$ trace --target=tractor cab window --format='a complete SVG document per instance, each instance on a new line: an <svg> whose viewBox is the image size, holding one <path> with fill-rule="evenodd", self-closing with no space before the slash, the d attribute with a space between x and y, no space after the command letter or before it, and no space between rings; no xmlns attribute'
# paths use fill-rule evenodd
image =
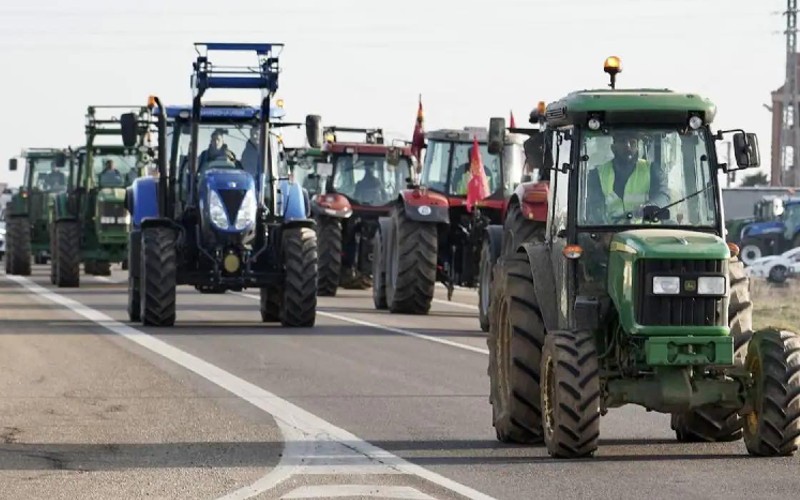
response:
<svg viewBox="0 0 800 500"><path fill-rule="evenodd" d="M292 160L290 165L294 180L304 188L307 189L310 195L319 194L319 180L312 174L316 174L316 164L319 159L308 156L299 156Z"/></svg>
<svg viewBox="0 0 800 500"><path fill-rule="evenodd" d="M333 190L365 205L383 205L395 199L404 185L404 179L409 176L410 168L407 159L401 159L399 165L395 166L388 164L385 155L369 154L348 154L336 156L334 167Z"/></svg>
<svg viewBox="0 0 800 500"><path fill-rule="evenodd" d="M652 129L616 127L594 131L588 130L583 131L580 147L578 213L577 220L578 226L608 226L645 225L697 227L713 227L718 216L712 188L712 170L710 166L705 132L701 130Z"/></svg>
<svg viewBox="0 0 800 500"><path fill-rule="evenodd" d="M65 168L56 167L55 160L51 158L38 158L34 159L30 159L28 168L32 169L32 186L37 189L47 192L62 192L67 190L68 174L64 172Z"/></svg>
<svg viewBox="0 0 800 500"><path fill-rule="evenodd" d="M92 158L92 171L94 175L98 186L102 188L107 187L124 187L131 184L137 176L137 163L138 159L135 154L95 154Z"/></svg>
<svg viewBox="0 0 800 500"><path fill-rule="evenodd" d="M785 236L787 240L793 240L797 232L800 231L800 203L793 203L785 206L785 210L782 216L786 227L786 234Z"/></svg>
<svg viewBox="0 0 800 500"><path fill-rule="evenodd" d="M458 143L453 145L454 149L452 159L452 170L450 188L450 194L455 195L466 196L467 192L467 187L470 177L468 174L470 170L470 155L473 145L472 143ZM484 168L484 172L488 180L489 188L489 193L494 193L500 184L501 180L501 160L500 156L490 155L486 144L480 144L479 149Z"/></svg>

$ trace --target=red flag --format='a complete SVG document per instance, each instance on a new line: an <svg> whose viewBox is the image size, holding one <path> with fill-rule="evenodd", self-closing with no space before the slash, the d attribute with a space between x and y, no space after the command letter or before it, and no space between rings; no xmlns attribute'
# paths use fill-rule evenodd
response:
<svg viewBox="0 0 800 500"><path fill-rule="evenodd" d="M510 112L510 117L509 128L516 128L515 121L513 113L513 111Z"/></svg>
<svg viewBox="0 0 800 500"><path fill-rule="evenodd" d="M424 146L424 119L423 108L420 94L419 101L418 111L412 139L411 151L418 161L421 161L421 152Z"/></svg>
<svg viewBox="0 0 800 500"><path fill-rule="evenodd" d="M473 207L477 202L482 200L489 196L489 190L488 179L485 173L477 137L474 137L474 141L470 153L470 178L467 184L467 194L466 205L468 212L472 212Z"/></svg>

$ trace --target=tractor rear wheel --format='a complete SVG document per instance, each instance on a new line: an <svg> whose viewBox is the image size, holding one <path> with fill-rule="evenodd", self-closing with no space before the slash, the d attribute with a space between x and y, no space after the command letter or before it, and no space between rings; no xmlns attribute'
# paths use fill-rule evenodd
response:
<svg viewBox="0 0 800 500"><path fill-rule="evenodd" d="M386 242L385 237L379 229L373 237L373 250L372 273L373 283L372 294L374 305L377 310L384 310L388 308L386 293L386 269L384 263L384 256Z"/></svg>
<svg viewBox="0 0 800 500"><path fill-rule="evenodd" d="M260 290L260 311L263 322L281 322L280 314L282 305L281 300L282 294L282 290L276 287L262 287Z"/></svg>
<svg viewBox="0 0 800 500"><path fill-rule="evenodd" d="M494 270L495 282L489 335L487 341L489 352L490 402L493 408L493 422L498 440L503 442L526 443L541 443L543 438L540 381L540 363L546 334L536 299L531 269L525 254L504 257L499 260Z"/></svg>
<svg viewBox="0 0 800 500"><path fill-rule="evenodd" d="M319 272L318 296L335 296L340 282L341 267L342 261L342 229L341 220L325 216L318 218Z"/></svg>
<svg viewBox="0 0 800 500"><path fill-rule="evenodd" d="M545 224L541 222L526 219L518 203L514 203L509 208L504 223L503 254L507 255L515 253L518 246L526 242L540 242L544 241L545 231Z"/></svg>
<svg viewBox="0 0 800 500"><path fill-rule="evenodd" d="M174 230L166 227L150 227L142 230L142 247L140 273L140 318L143 324L149 326L173 326L176 318L176 294L177 272L176 237Z"/></svg>
<svg viewBox="0 0 800 500"><path fill-rule="evenodd" d="M736 441L742 437L743 420L736 410L711 406L679 414L672 414L671 425L679 442L723 442ZM738 368L744 365L749 342L752 336L752 321L753 305L750 299L749 286L749 279L745 273L743 262L733 258L729 264L730 299L728 314L728 322L734 343L734 363Z"/></svg>
<svg viewBox="0 0 800 500"><path fill-rule="evenodd" d="M13 254L9 257L11 270L12 274L24 276L29 276L31 272L32 257L31 252L31 231L28 217L15 217L10 220L11 227L9 237L10 242L13 246Z"/></svg>
<svg viewBox="0 0 800 500"><path fill-rule="evenodd" d="M548 452L552 457L567 458L577 458L591 456L596 450L598 445L600 414L600 388L598 359L593 331L563 331L549 333L545 339L542 355L541 373L542 379L542 406L544 437Z"/></svg>
<svg viewBox="0 0 800 500"><path fill-rule="evenodd" d="M489 311L491 299L492 272L494 267L494 262L492 262L491 243L487 237L483 242L480 255L479 278L478 294L479 302L479 323L482 331L488 332L490 327L490 316Z"/></svg>
<svg viewBox="0 0 800 500"><path fill-rule="evenodd" d="M392 313L427 314L430 308L434 293L436 279L438 248L438 232L435 224L414 221L406 217L404 205L400 204L394 213L392 224L393 231L386 270L386 292L388 307Z"/></svg>
<svg viewBox="0 0 800 500"><path fill-rule="evenodd" d="M749 454L757 456L793 456L800 446L800 336L794 332L775 329L766 329L754 333L747 355L745 366L753 377L754 389L753 412L745 415L744 441Z"/></svg>
<svg viewBox="0 0 800 500"><path fill-rule="evenodd" d="M282 325L288 327L309 327L315 325L317 299L318 267L317 238L314 229L299 227L284 230L282 252L284 260L285 278L280 316Z"/></svg>
<svg viewBox="0 0 800 500"><path fill-rule="evenodd" d="M80 227L78 221L60 221L56 223L56 249L57 261L56 285L59 287L78 287L80 283Z"/></svg>
<svg viewBox="0 0 800 500"><path fill-rule="evenodd" d="M56 223L51 223L49 230L49 237L50 261L50 280L51 284L55 285L57 281L57 268L58 257L56 239Z"/></svg>
<svg viewBox="0 0 800 500"><path fill-rule="evenodd" d="M751 265L756 260L765 255L760 241L755 239L747 239L742 242L742 246L740 252L742 262L746 265Z"/></svg>
<svg viewBox="0 0 800 500"><path fill-rule="evenodd" d="M94 266L96 261L92 260L87 260L85 261L84 262L84 273L87 275L94 275L95 273Z"/></svg>
<svg viewBox="0 0 800 500"><path fill-rule="evenodd" d="M140 278L135 277L129 273L128 278L128 302L127 309L130 322L137 322L141 321L141 299Z"/></svg>
<svg viewBox="0 0 800 500"><path fill-rule="evenodd" d="M111 274L110 261L95 261L93 268L94 275L99 276L110 276Z"/></svg>

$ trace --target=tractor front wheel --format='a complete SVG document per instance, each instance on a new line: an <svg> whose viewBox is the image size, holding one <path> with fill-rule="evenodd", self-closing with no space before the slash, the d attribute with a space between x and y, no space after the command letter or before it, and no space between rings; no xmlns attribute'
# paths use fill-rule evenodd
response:
<svg viewBox="0 0 800 500"><path fill-rule="evenodd" d="M317 299L318 267L317 239L316 233L312 228L300 228L284 229L282 252L284 260L285 278L280 316L283 327L309 327L315 325Z"/></svg>
<svg viewBox="0 0 800 500"><path fill-rule="evenodd" d="M282 305L281 301L282 292L278 287L262 287L260 290L260 311L263 322L281 322L280 314Z"/></svg>
<svg viewBox="0 0 800 500"><path fill-rule="evenodd" d="M480 255L479 278L478 294L479 302L479 323L482 331L488 332L490 328L489 310L491 298L492 271L494 267L494 262L492 261L491 248L491 243L488 238L483 241Z"/></svg>
<svg viewBox="0 0 800 500"><path fill-rule="evenodd" d="M60 221L56 223L56 253L57 259L56 280L55 284L59 287L78 287L80 283L80 227L78 222L74 221Z"/></svg>
<svg viewBox="0 0 800 500"><path fill-rule="evenodd" d="M31 231L28 217L16 217L11 219L10 224L9 238L10 242L13 246L13 253L9 256L11 273L16 275L27 276L31 274L32 261L31 248Z"/></svg>
<svg viewBox="0 0 800 500"><path fill-rule="evenodd" d="M392 224L393 234L386 265L386 292L388 307L392 313L427 314L430 309L435 287L438 246L438 234L436 224L414 221L406 217L404 205L399 205L393 216Z"/></svg>
<svg viewBox="0 0 800 500"><path fill-rule="evenodd" d="M142 245L140 273L140 318L143 324L149 326L173 326L176 318L176 294L177 272L176 237L174 230L166 227L152 227L142 230Z"/></svg>
<svg viewBox="0 0 800 500"><path fill-rule="evenodd" d="M518 246L526 242L543 242L545 234L545 224L541 222L526 219L518 203L514 203L509 208L504 222L503 255L515 254Z"/></svg>
<svg viewBox="0 0 800 500"><path fill-rule="evenodd" d="M593 331L564 331L549 333L546 337L543 350L541 367L542 385L542 405L544 437L548 452L551 456L561 458L577 458L591 456L598 447L600 412L600 394L599 367Z"/></svg>
<svg viewBox="0 0 800 500"><path fill-rule="evenodd" d="M318 295L323 296L335 296L341 279L342 249L342 229L341 220L329 217L320 217L318 221L319 233L318 237L319 251L319 272Z"/></svg>
<svg viewBox="0 0 800 500"><path fill-rule="evenodd" d="M373 301L374 305L377 310L384 310L388 308L386 293L386 287L385 283L386 277L386 271L384 263L384 256L386 241L384 240L385 236L382 234L381 230L377 230L373 238L373 250L372 273L373 282L372 293Z"/></svg>
<svg viewBox="0 0 800 500"><path fill-rule="evenodd" d="M540 383L540 363L545 336L545 329L537 304L531 269L526 255L514 255L499 260L494 269L495 287L491 305L492 309L490 329L487 341L489 352L490 402L493 410L493 422L498 440L502 442L525 443L539 443L543 440Z"/></svg>
<svg viewBox="0 0 800 500"><path fill-rule="evenodd" d="M753 378L754 385L752 407L751 413L745 415L744 441L749 454L757 456L793 456L800 445L800 336L795 332L773 329L755 332L749 346L745 366Z"/></svg>

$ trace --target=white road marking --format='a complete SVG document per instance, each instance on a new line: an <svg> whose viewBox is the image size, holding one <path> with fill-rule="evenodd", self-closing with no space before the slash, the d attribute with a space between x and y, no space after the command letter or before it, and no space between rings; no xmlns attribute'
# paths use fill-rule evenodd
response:
<svg viewBox="0 0 800 500"><path fill-rule="evenodd" d="M181 366L271 415L277 422L286 442L284 456L276 468L258 482L234 492L226 498L248 498L265 492L305 467L311 466L315 463L328 467L336 467L348 474L358 474L362 465L383 466L387 473L396 473L416 476L470 499L483 500L492 500L492 497L412 463L363 440L346 430L338 427L258 386L236 376L202 359L175 347L155 337L115 320L109 316L77 301L54 292L20 276L6 276L11 280L21 285L29 291L60 305L110 331Z"/></svg>
<svg viewBox="0 0 800 500"><path fill-rule="evenodd" d="M98 281L109 283L117 283L117 281L115 281L107 277L103 276L94 276L94 279Z"/></svg>
<svg viewBox="0 0 800 500"><path fill-rule="evenodd" d="M400 486L349 485L326 485L322 486L302 486L281 497L281 500L329 498L348 497L364 497L398 499L407 500L435 500L434 498L410 487Z"/></svg>
<svg viewBox="0 0 800 500"><path fill-rule="evenodd" d="M433 299L433 303L434 302L445 305L463 308L464 309L468 309L474 311L478 311L479 309L476 305L462 303L455 301L450 301L439 299Z"/></svg>
<svg viewBox="0 0 800 500"><path fill-rule="evenodd" d="M437 343L477 353L488 355L489 351L485 349L444 339L415 332L408 330L392 327L331 313L318 310L316 314L322 316L327 317L341 321L391 332L406 336ZM245 293L235 292L238 295L260 301L260 297Z"/></svg>

